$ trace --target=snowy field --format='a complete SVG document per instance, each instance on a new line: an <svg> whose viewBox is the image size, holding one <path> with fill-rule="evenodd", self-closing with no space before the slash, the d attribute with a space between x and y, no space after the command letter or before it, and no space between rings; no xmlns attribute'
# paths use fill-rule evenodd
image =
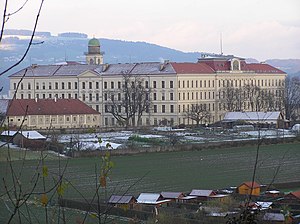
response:
<svg viewBox="0 0 300 224"><path fill-rule="evenodd" d="M249 131L233 132L232 130L220 131L215 131L210 129L196 130L174 129L171 131L160 131L154 130L146 132L123 131L109 132L81 134L67 134L59 136L59 142L66 144L66 145L77 142L79 144L80 150L99 150L107 148L114 149L125 147L130 143L134 143L134 138L145 139L145 142L148 142L147 139L158 140L167 144L170 143L170 140L175 138L178 142L190 144L191 143L198 143L226 141L234 141L254 139L259 138L280 138L295 137L295 134L291 130L277 129L254 131ZM149 143L145 144L145 146Z"/></svg>

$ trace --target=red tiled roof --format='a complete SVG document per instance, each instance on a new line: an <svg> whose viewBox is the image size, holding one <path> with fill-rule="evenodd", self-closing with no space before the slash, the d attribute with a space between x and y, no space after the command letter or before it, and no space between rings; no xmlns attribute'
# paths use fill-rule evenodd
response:
<svg viewBox="0 0 300 224"><path fill-rule="evenodd" d="M300 199L300 191L295 191L297 192L291 192L290 194L299 199Z"/></svg>
<svg viewBox="0 0 300 224"><path fill-rule="evenodd" d="M243 66L242 69L244 71L255 71L257 73L286 73L270 65L266 64L254 63L250 63L252 64L245 64L244 68Z"/></svg>
<svg viewBox="0 0 300 224"><path fill-rule="evenodd" d="M37 100L33 99L13 99L11 105L8 110L7 115L10 116L24 116L28 105L27 115L56 115L79 114L99 114L99 112L88 106L84 103L77 99L56 99L56 101L53 99L39 99Z"/></svg>
<svg viewBox="0 0 300 224"><path fill-rule="evenodd" d="M214 73L214 71L211 67L204 63L174 63L172 62L171 64L175 71L179 74L200 74L198 73L209 74Z"/></svg>
<svg viewBox="0 0 300 224"><path fill-rule="evenodd" d="M252 182L248 181L250 182L245 182L240 185L240 186L245 185L250 188L252 187ZM261 185L255 182L253 182L253 188L259 188L260 186Z"/></svg>

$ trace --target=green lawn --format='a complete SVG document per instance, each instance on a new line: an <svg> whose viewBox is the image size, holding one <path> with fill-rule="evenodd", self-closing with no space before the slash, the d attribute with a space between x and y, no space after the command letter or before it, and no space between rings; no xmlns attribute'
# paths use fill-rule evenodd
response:
<svg viewBox="0 0 300 224"><path fill-rule="evenodd" d="M256 152L255 147L242 147L244 148L208 149L199 151L152 153L148 153L128 156L117 156L112 158L115 164L110 176L108 183L108 192L121 194L127 191L130 193L137 195L142 192L179 191L188 192L194 189L213 189L222 188L230 186L236 186L245 181L251 181ZM275 174L277 169L280 169L275 178L275 182L281 182L300 181L300 143L292 143L294 144L274 145L270 145L261 147L259 155L259 159L257 168L256 181L265 184L270 183ZM50 188L55 181L51 176L63 171L66 166L66 170L64 175L66 182L70 182L66 190L64 197L75 198L82 198L78 191L86 197L92 197L95 191L95 183L98 179L95 174L95 170L99 170L101 163L101 158L86 158L46 160L45 163L49 171L49 175L46 179L46 188ZM37 169L38 160L17 161L11 162L16 173L21 174L21 179L23 186L28 188L33 185L29 183L36 171L42 172L41 165ZM8 162L0 162L1 178L4 178L10 185L10 167ZM35 190L42 190L41 180ZM3 184L1 183L0 194L4 192Z"/></svg>
<svg viewBox="0 0 300 224"><path fill-rule="evenodd" d="M239 185L242 181L251 181L256 152L256 147L245 147L241 148L209 149L198 151L154 153L149 153L127 156L119 156L111 157L116 166L112 170L108 184L108 196L113 193L118 194L131 193L137 196L141 192L181 191L189 192L193 189L214 189ZM46 157L43 165L49 169L45 178L45 186L47 190L54 186L57 180L57 174L65 172L63 181L68 184L62 197L72 199L93 198L95 190L95 184L98 180L98 174L101 161L101 157L87 158L63 159L45 152ZM8 198L5 194L5 184L8 190L13 186L11 179L11 166L15 176L19 177L23 192L30 192L34 185L37 173L41 173L34 192L43 192L42 165L39 159L41 154L37 152L26 151L26 160L18 160L24 156L25 151L11 150L12 164L6 162L7 150L1 148L0 175L1 179L0 190L0 223L8 221L9 215L8 209L9 205ZM275 182L285 182L300 181L300 143L262 146L260 150L256 177L256 181L265 184L269 184L278 169L279 171L275 178ZM23 206L20 211L35 222L44 223L45 212L43 207L30 205L28 209ZM74 210L67 210L66 215L67 223L74 223L84 217L84 213ZM58 195L54 189L47 194L50 204L56 204ZM57 218L57 206L48 209L49 217ZM29 200L40 202L42 195L36 195ZM88 216L88 223L96 222L92 216ZM53 220L54 224L59 220ZM18 223L17 219L13 220Z"/></svg>

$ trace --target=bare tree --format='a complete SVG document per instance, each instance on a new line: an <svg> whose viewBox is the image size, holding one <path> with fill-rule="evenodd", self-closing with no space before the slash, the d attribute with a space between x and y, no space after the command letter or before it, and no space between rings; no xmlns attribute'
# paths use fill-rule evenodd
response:
<svg viewBox="0 0 300 224"><path fill-rule="evenodd" d="M300 79L299 77L295 77L293 78L287 77L286 79L285 86L285 90L283 98L285 109L286 118L293 121L299 119L299 111L298 113L300 106Z"/></svg>
<svg viewBox="0 0 300 224"><path fill-rule="evenodd" d="M143 114L150 112L151 103L150 96L150 92L151 92L150 88L146 88L143 84L143 79L139 77L126 74L123 77L123 82L121 90L118 92L112 92L108 91L104 93L106 99L105 108L105 112L112 114L114 118L118 121L119 124L126 127L139 125Z"/></svg>
<svg viewBox="0 0 300 224"><path fill-rule="evenodd" d="M195 121L197 126L199 126L200 122L204 122L209 121L211 114L206 107L206 104L192 104L190 108L183 113L185 113L185 117L194 121Z"/></svg>

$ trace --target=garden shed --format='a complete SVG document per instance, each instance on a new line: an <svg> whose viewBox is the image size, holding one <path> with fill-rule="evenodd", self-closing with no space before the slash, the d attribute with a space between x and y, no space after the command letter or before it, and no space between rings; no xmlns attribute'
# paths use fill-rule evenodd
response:
<svg viewBox="0 0 300 224"><path fill-rule="evenodd" d="M212 190L203 190L195 189L188 195L192 196L196 196L198 198L196 199L203 200L208 200L208 198L214 195L216 195L216 193Z"/></svg>
<svg viewBox="0 0 300 224"><path fill-rule="evenodd" d="M264 112L260 112L254 111L256 112L227 112L224 117L223 121L223 124L230 128L237 124L252 124L260 127L273 128L285 128L288 123L284 118L284 117L281 113L281 112L276 111Z"/></svg>
<svg viewBox="0 0 300 224"><path fill-rule="evenodd" d="M158 205L169 202L172 200L166 199L164 199L161 194L153 193L141 193L137 199L137 203L143 204Z"/></svg>
<svg viewBox="0 0 300 224"><path fill-rule="evenodd" d="M40 134L39 132L35 131L20 131L15 134L13 138L13 142L14 144L20 146L18 147L33 149L42 149L45 147L46 137Z"/></svg>
<svg viewBox="0 0 300 224"><path fill-rule="evenodd" d="M240 194L246 195L250 195L251 192L251 195L259 196L260 194L260 184L259 184L255 182L246 182L242 183L237 189L237 192Z"/></svg>
<svg viewBox="0 0 300 224"><path fill-rule="evenodd" d="M108 203L111 204L112 204L116 207L120 207L126 209L133 209L137 201L135 197L130 195L112 195L109 199Z"/></svg>

